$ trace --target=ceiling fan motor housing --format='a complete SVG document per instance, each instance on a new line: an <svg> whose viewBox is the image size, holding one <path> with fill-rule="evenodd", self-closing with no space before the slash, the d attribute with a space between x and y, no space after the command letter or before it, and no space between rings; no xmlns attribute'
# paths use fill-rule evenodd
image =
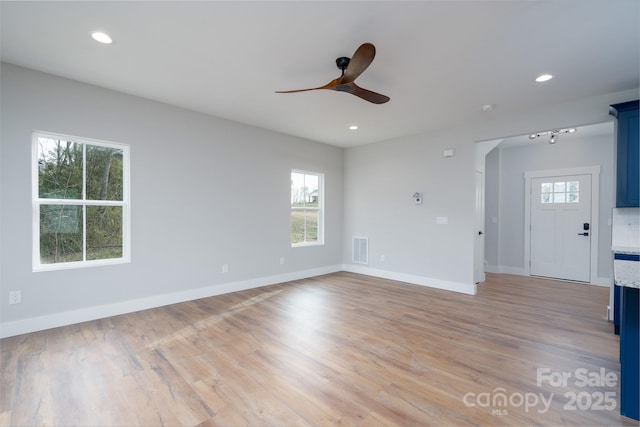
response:
<svg viewBox="0 0 640 427"><path fill-rule="evenodd" d="M343 74L347 67L350 61L350 58L346 57L340 57L336 59L336 64L338 68L342 70Z"/></svg>

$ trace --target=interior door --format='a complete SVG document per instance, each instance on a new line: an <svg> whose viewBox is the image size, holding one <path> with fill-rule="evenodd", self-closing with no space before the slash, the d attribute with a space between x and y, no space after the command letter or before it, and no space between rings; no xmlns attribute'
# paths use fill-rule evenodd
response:
<svg viewBox="0 0 640 427"><path fill-rule="evenodd" d="M476 201L475 206L475 220L474 255L474 282L477 283L484 282L486 278L485 275L485 245L484 230L485 214L484 191L484 175L481 171L476 171L475 192Z"/></svg>
<svg viewBox="0 0 640 427"><path fill-rule="evenodd" d="M530 271L531 275L585 282L590 282L590 262L592 225L591 220L591 175L577 175L536 178L531 179L531 190Z"/></svg>

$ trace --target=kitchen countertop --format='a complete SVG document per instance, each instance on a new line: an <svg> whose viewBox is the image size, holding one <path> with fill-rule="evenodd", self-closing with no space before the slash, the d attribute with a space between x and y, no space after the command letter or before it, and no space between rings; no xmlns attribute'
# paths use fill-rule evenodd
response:
<svg viewBox="0 0 640 427"><path fill-rule="evenodd" d="M619 286L634 288L640 288L640 261L620 260L614 260L614 266L615 284Z"/></svg>
<svg viewBox="0 0 640 427"><path fill-rule="evenodd" d="M640 248L631 246L612 246L611 250L612 250L613 253L625 254L634 255L640 255Z"/></svg>

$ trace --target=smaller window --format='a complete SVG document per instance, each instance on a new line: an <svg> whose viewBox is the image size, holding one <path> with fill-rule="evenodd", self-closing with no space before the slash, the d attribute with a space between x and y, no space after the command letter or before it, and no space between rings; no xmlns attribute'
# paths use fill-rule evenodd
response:
<svg viewBox="0 0 640 427"><path fill-rule="evenodd" d="M293 170L291 173L291 213L290 217L291 223L290 236L292 246L314 245L323 244L323 207L324 203L323 184L324 174Z"/></svg>
<svg viewBox="0 0 640 427"><path fill-rule="evenodd" d="M554 203L579 203L579 181L558 181L560 182L546 183L541 183L541 203L545 204Z"/></svg>

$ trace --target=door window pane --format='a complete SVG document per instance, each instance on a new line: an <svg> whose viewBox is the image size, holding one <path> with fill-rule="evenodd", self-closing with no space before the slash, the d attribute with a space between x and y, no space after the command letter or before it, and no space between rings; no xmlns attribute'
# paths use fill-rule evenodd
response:
<svg viewBox="0 0 640 427"><path fill-rule="evenodd" d="M566 184L565 182L554 182L554 186L553 191L557 193L558 192L565 192Z"/></svg>

